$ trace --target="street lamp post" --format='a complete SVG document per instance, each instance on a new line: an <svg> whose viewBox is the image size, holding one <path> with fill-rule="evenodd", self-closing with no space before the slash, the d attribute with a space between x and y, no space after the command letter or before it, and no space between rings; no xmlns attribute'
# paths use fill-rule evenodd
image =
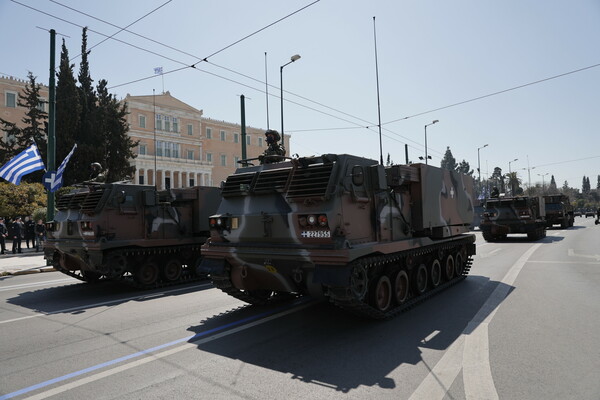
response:
<svg viewBox="0 0 600 400"><path fill-rule="evenodd" d="M302 57L298 54L296 54L291 57L289 62L288 62L280 67L280 90L281 112L281 137L282 145L284 145L285 147L284 134L284 110L283 87L283 68L288 65L296 61Z"/></svg>
<svg viewBox="0 0 600 400"><path fill-rule="evenodd" d="M544 195L545 191L545 184L544 177L550 173L546 173L544 174L537 174L537 175L542 177L542 183L543 181L542 190L542 195Z"/></svg>
<svg viewBox="0 0 600 400"><path fill-rule="evenodd" d="M485 146L480 147L479 146L477 150L478 154L478 173L479 189L481 192L481 179L480 162L480 149L484 148L488 146L488 144L483 145Z"/></svg>
<svg viewBox="0 0 600 400"><path fill-rule="evenodd" d="M513 160L508 162L509 166L509 175L511 172L511 163L519 160L517 158Z"/></svg>
<svg viewBox="0 0 600 400"><path fill-rule="evenodd" d="M435 120L431 122L433 123L427 124L424 126L425 134L425 158L426 166L428 163L427 144L427 127L434 124L439 122L439 120Z"/></svg>

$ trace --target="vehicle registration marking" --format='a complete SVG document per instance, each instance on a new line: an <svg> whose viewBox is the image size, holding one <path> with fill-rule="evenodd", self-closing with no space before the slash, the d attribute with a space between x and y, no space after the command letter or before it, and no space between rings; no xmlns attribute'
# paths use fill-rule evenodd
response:
<svg viewBox="0 0 600 400"><path fill-rule="evenodd" d="M331 231L325 231L322 230L318 231L302 231L300 235L304 238L330 238L331 236Z"/></svg>

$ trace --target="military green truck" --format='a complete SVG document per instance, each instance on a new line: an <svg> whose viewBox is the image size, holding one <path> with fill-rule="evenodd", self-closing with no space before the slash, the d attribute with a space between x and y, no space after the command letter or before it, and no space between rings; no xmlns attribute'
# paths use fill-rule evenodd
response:
<svg viewBox="0 0 600 400"><path fill-rule="evenodd" d="M483 236L486 241L496 241L506 239L508 234L521 234L525 233L530 240L537 240L546 237L546 228L544 198L540 196L538 197L519 196L515 197L499 197L487 199L485 203L485 210L480 226Z"/></svg>
<svg viewBox="0 0 600 400"><path fill-rule="evenodd" d="M195 268L201 259L201 246L209 235L208 217L215 212L220 201L219 188L197 186L186 188L157 191L154 186L123 183L90 183L82 185L57 199L56 206L58 210L53 221L46 222L47 238L44 247L44 255L47 262L60 272L87 282L95 282L101 279L125 281L141 288L146 288L175 283L195 278Z"/></svg>
<svg viewBox="0 0 600 400"><path fill-rule="evenodd" d="M326 154L321 156L297 158L280 162L240 168L226 179L222 187L222 201L216 214L210 217L211 237L202 248L203 260L200 267L201 273L209 273L214 285L229 295L251 304L263 304L296 295L324 296L338 306L359 315L374 318L385 318L396 314L461 280L468 274L475 250L475 235L468 233L473 217L473 179L465 175L424 164L384 166L373 160L345 154Z"/></svg>
<svg viewBox="0 0 600 400"><path fill-rule="evenodd" d="M548 195L544 196L544 201L546 217L545 218L547 227L549 228L558 224L563 228L573 227L574 221L574 208L571 204L568 196L561 194L556 195Z"/></svg>

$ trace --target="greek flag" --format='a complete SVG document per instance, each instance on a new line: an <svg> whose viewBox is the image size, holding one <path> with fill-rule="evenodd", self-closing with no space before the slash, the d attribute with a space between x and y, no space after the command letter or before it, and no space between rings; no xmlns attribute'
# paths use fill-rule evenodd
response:
<svg viewBox="0 0 600 400"><path fill-rule="evenodd" d="M19 185L22 177L35 171L45 169L45 166L35 143L12 159L0 169L0 177L16 185Z"/></svg>
<svg viewBox="0 0 600 400"><path fill-rule="evenodd" d="M78 145L75 143L72 149L65 158L60 165L52 182L50 188L50 192L54 192L63 186L63 173L70 159Z"/></svg>
<svg viewBox="0 0 600 400"><path fill-rule="evenodd" d="M163 72L163 68L162 66L160 67L155 67L154 69L154 73L157 74L162 74Z"/></svg>

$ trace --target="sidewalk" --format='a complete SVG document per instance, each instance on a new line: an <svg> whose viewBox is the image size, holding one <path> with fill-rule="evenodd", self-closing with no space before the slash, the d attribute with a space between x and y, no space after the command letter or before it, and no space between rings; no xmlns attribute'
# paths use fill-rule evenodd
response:
<svg viewBox="0 0 600 400"><path fill-rule="evenodd" d="M43 256L43 251L36 252L35 247L31 248L27 248L25 241L22 241L22 253L18 254L12 254L12 241L6 241L6 253L0 256L0 276L11 275L17 275L35 273L54 271L54 268L46 265L46 261Z"/></svg>

